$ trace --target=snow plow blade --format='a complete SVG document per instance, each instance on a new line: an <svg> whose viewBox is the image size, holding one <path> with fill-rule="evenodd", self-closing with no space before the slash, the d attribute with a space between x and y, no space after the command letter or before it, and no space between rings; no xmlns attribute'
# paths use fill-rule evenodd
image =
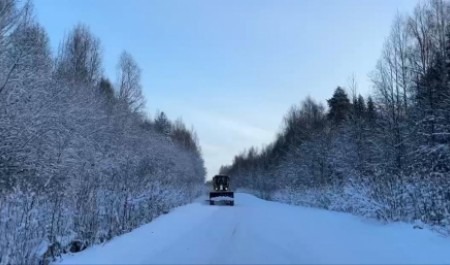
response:
<svg viewBox="0 0 450 265"><path fill-rule="evenodd" d="M228 191L216 191L214 192L210 192L209 199L210 205L223 204L233 206L234 204L234 192Z"/></svg>

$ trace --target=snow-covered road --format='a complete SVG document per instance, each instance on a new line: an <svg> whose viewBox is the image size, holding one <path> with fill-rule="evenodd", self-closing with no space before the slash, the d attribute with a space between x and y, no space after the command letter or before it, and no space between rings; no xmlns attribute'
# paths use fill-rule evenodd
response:
<svg viewBox="0 0 450 265"><path fill-rule="evenodd" d="M364 263L377 264L382 263L397 264L401 263L410 264L450 263L450 240L427 230L413 229L411 225L401 223L388 225L384 225L347 214L294 206L260 200L253 196L245 194L236 194L236 203L235 207L225 206L210 206L200 202L177 208L170 213L158 218L151 223L122 236L116 238L106 244L93 247L77 254L63 257L62 264L240 264L323 264L330 263L335 264Z"/></svg>

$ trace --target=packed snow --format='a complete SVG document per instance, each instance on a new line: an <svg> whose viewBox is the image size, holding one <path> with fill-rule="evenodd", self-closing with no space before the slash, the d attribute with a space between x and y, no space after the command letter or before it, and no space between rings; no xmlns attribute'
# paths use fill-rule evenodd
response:
<svg viewBox="0 0 450 265"><path fill-rule="evenodd" d="M295 206L261 200L248 194L236 194L235 207L210 206L203 202L198 202L177 208L170 213L156 219L152 222L102 245L95 246L80 253L67 255L59 262L63 264L288 264L389 264L423 264L450 263L450 239L426 229L413 229L412 224L398 223L385 225L374 221L365 220L348 214Z"/></svg>

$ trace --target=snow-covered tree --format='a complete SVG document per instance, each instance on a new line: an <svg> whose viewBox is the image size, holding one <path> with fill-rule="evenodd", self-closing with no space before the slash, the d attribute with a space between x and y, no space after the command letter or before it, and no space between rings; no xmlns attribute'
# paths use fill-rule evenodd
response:
<svg viewBox="0 0 450 265"><path fill-rule="evenodd" d="M142 94L141 79L141 71L139 67L133 58L130 54L124 51L121 55L119 60L118 71L118 79L119 99L125 103L133 112L138 111L143 108L144 104L144 98Z"/></svg>
<svg viewBox="0 0 450 265"><path fill-rule="evenodd" d="M56 59L52 57L47 34L34 18L31 3L11 0L0 0L0 264L35 264L48 262L66 252L77 252L93 244L103 242L145 223L174 207L193 200L203 188L205 169L198 141L193 130L187 130L181 122L176 122L172 133L172 121L164 120L170 127L158 131L158 122L146 118L142 111L137 111L143 99L141 95L140 69L129 54L122 55L123 86L113 87L108 77L102 75L100 41L84 26L79 25L72 30L62 43ZM116 95L115 88L123 92Z"/></svg>

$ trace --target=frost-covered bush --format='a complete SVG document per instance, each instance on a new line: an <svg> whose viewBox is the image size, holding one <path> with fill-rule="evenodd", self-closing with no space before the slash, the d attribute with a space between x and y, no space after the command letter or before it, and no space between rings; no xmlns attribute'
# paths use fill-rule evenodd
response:
<svg viewBox="0 0 450 265"><path fill-rule="evenodd" d="M101 243L146 223L175 207L189 202L200 195L204 181L205 171L197 139L194 132L187 129L181 121L172 122L162 113L152 120L143 113L143 101L140 80L140 70L133 58L127 53L122 54L119 62L117 84L113 85L102 73L100 41L83 25L76 26L63 42L56 58L52 57L46 32L34 19L30 1L0 0L0 227L0 264L44 264L68 252L77 252L95 244Z"/></svg>
<svg viewBox="0 0 450 265"><path fill-rule="evenodd" d="M421 222L449 232L450 204L450 86L450 55L449 50L450 36L447 29L450 24L449 1L433 0L419 3L412 14L395 18L391 32L386 41L382 53L371 76L373 92L366 98L358 94L355 79L346 88L338 87L327 101L328 108L310 98L306 98L300 105L294 105L284 118L282 129L275 141L260 150L253 148L236 156L231 165L222 167L222 172L231 175L238 187L251 189L259 196L289 203L346 212L387 221Z"/></svg>

